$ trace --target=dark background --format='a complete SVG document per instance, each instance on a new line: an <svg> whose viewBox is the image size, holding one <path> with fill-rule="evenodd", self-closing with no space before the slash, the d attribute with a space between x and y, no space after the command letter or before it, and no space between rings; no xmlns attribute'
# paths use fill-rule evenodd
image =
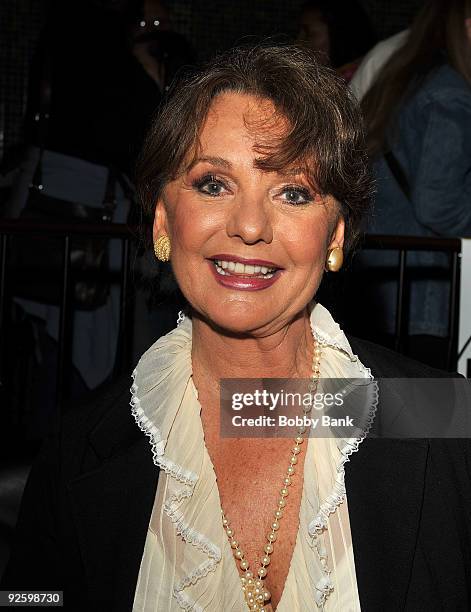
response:
<svg viewBox="0 0 471 612"><path fill-rule="evenodd" d="M165 3L172 15L173 29L184 35L192 42L200 59L205 59L216 51L229 47L242 37L248 35L294 34L300 9L305 0L222 0L170 0ZM1 0L0 5L0 165L14 165L17 151L23 141L23 120L26 104L26 93L29 65L36 46L40 30L45 20L50 2L46 0ZM423 0L360 0L369 17L378 39L384 38L406 27ZM74 7L83 6L84 2L105 6L119 5L123 0L61 0L65 4L70 4L69 19L74 20ZM62 27L68 28L67 19Z"/></svg>

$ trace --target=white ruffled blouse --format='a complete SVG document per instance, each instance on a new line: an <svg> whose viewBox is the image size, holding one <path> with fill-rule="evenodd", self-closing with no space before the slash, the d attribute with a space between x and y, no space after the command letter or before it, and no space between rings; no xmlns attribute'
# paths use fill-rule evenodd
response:
<svg viewBox="0 0 471 612"><path fill-rule="evenodd" d="M143 355L134 372L132 411L138 425L149 437L155 464L161 469L134 598L133 612L176 612L182 610L218 612L244 612L247 608L241 588L239 573L227 536L222 526L219 493L215 474L205 443L198 399L192 376L191 351L192 325L187 317L176 329L160 339ZM304 480L297 537L287 578L276 612L300 612L315 611L356 612L360 610L344 478L344 465L363 439L364 434L358 438L309 438L304 467ZM353 353L344 333L323 306L314 302L311 306L311 324L313 335L322 349L321 376L325 378L367 379L371 389L365 433L374 416L377 402L377 386L370 372Z"/></svg>

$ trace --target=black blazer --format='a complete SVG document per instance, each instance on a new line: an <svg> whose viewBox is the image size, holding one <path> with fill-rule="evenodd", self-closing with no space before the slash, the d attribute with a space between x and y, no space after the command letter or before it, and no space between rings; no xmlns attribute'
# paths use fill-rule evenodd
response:
<svg viewBox="0 0 471 612"><path fill-rule="evenodd" d="M115 386L86 408L72 413L65 418L61 436L46 443L32 471L25 491L17 529L16 543L1 588L62 589L66 610L127 612L131 609L159 473L153 462L148 438L138 429L130 413L129 392L130 380ZM468 441L412 439L408 440L366 439L346 465L346 484L359 594L363 611L471 611L471 454ZM438 377L446 375L367 342L351 339L353 350L377 377Z"/></svg>

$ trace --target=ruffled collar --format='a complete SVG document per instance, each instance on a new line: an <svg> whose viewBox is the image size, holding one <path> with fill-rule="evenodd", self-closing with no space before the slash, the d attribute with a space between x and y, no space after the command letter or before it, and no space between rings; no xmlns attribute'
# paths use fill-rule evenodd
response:
<svg viewBox="0 0 471 612"><path fill-rule="evenodd" d="M133 373L132 398L131 402L133 407L139 410L140 418L138 423L151 438L153 451L158 458L163 456L171 428L176 415L180 407L187 387L192 376L191 350L192 346L192 326L191 321L187 316L179 326L155 342L143 355Z"/></svg>
<svg viewBox="0 0 471 612"><path fill-rule="evenodd" d="M181 608L187 610L199 609L194 603L198 595L192 591L209 572L215 571L223 556L222 549L229 544L221 525L213 525L209 533L200 531L193 518L198 514L189 502L198 484L198 474L203 460L199 452L204 450L204 437L193 440L194 446L184 452L179 444L167 445L174 424L183 410L190 410L199 417L200 408L192 378L191 348L192 344L192 325L190 317L185 317L173 331L161 338L144 353L133 374L132 398L131 403L133 415L138 425L150 439L154 461L171 479L173 484L168 489L164 504L164 511L171 520L178 535L196 549L192 564L182 568L173 590L173 594ZM371 388L365 431L357 438L336 438L335 443L338 450L328 491L322 496L308 526L308 532L321 560L324 553L319 543L319 536L326 528L328 519L345 497L345 464L364 438L373 420L378 399L376 381ZM324 368L329 361L328 354L331 350L342 358L342 373L345 378L362 378L374 381L370 370L364 366L352 350L346 336L327 310L321 305L313 302L310 307L310 319L313 336L323 349L324 357L323 376L333 376ZM333 588L328 567L324 562L320 566L321 574L312 586L314 599L321 609Z"/></svg>
<svg viewBox="0 0 471 612"><path fill-rule="evenodd" d="M133 373L132 401L133 405L139 404L143 410L143 421L139 422L145 426L146 433L152 433L153 449L158 456L163 456L169 433L176 414L180 406L186 388L192 376L191 350L192 346L192 325L190 317L181 317L181 321L175 329L155 342L143 355ZM353 351L343 331L325 307L318 303L312 302L310 318L313 336L321 346L334 348L342 352L353 362L357 363L362 376L372 377L370 369L363 366Z"/></svg>

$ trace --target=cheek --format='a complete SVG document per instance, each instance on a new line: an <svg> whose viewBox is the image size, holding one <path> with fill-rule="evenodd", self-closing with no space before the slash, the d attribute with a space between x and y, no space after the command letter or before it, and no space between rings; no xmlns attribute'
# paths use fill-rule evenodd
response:
<svg viewBox="0 0 471 612"><path fill-rule="evenodd" d="M205 244L214 227L214 222L211 215L204 215L189 204L183 201L176 206L170 218L171 226L172 241L175 246L175 251L180 250L186 253L201 251L201 247Z"/></svg>
<svg viewBox="0 0 471 612"><path fill-rule="evenodd" d="M295 231L293 230L286 234L286 241L287 249L290 259L299 267L307 272L324 268L326 250L329 244L330 226L326 218L319 219L310 219L301 224L297 225Z"/></svg>
<svg viewBox="0 0 471 612"><path fill-rule="evenodd" d="M207 264L206 259L217 251L213 245L217 245L223 223L221 216L216 207L206 206L192 202L191 198L178 200L169 218L172 247L171 261L174 274L180 287L188 299L194 291L200 292L204 291L207 283L204 274Z"/></svg>

